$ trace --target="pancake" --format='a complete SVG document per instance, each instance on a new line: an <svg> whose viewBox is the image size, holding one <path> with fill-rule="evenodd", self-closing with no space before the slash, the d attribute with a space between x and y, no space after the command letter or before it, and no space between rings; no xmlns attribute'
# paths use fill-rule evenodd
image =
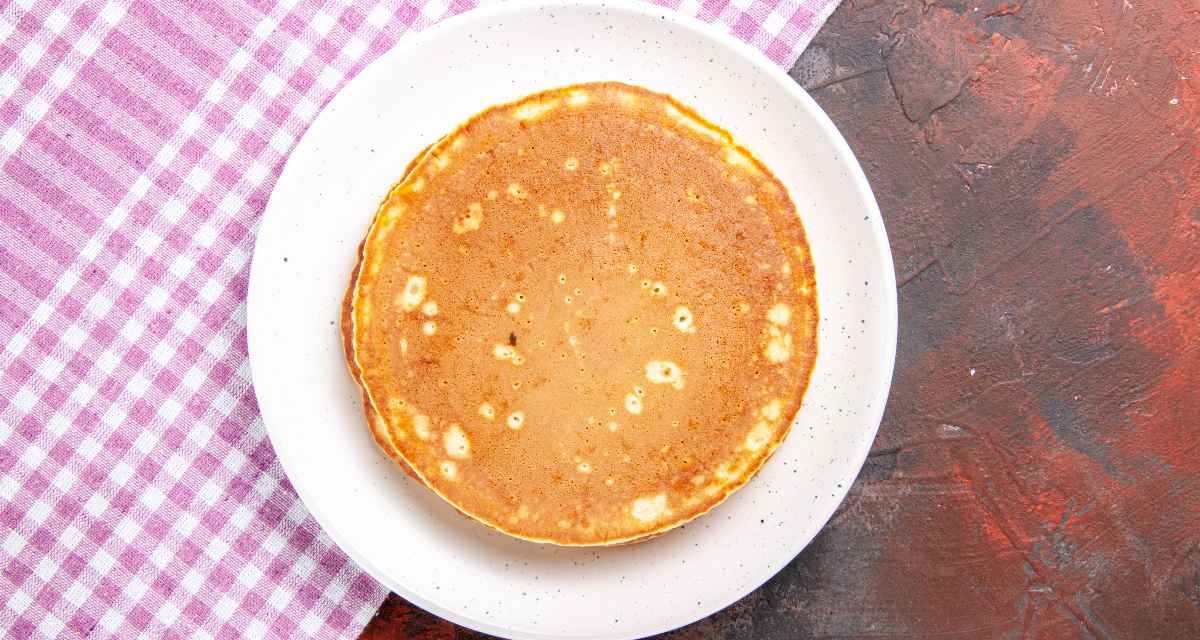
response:
<svg viewBox="0 0 1200 640"><path fill-rule="evenodd" d="M426 486L471 518L521 539L567 545L604 545L638 541L703 515L750 479L785 437L802 398L816 355L817 293L803 228L785 188L760 162L723 132L671 97L619 83L594 83L553 90L485 110L421 153L384 199L362 244L344 306L343 322L350 371L363 389L369 425L381 448Z"/></svg>

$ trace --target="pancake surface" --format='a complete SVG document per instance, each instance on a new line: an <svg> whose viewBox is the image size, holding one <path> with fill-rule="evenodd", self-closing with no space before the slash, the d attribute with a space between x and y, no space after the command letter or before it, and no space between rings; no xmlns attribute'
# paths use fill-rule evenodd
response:
<svg viewBox="0 0 1200 640"><path fill-rule="evenodd" d="M595 83L554 90L486 110L422 153L384 200L364 241L345 303L343 322L352 374L363 388L371 430L383 450L464 514L521 539L571 545L617 544L652 536L706 512L747 481L786 436L816 356L816 290L803 228L783 185L724 133L669 97L618 83Z"/></svg>

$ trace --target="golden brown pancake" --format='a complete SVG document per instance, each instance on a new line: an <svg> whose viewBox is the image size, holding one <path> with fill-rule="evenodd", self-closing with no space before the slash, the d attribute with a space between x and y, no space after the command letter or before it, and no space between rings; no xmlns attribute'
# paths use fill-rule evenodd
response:
<svg viewBox="0 0 1200 640"><path fill-rule="evenodd" d="M752 476L786 435L802 397L816 354L817 294L803 228L783 184L725 133L666 95L614 82L560 88L488 109L437 142L414 162L382 203L363 243L343 311L350 370L364 390L369 424L381 449L465 515L522 539L569 545L602 545L635 541L675 527L713 508Z"/></svg>

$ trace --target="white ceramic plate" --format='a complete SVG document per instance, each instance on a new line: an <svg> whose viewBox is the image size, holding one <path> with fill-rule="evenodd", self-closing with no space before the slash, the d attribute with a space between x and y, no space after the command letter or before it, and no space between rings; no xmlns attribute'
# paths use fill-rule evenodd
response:
<svg viewBox="0 0 1200 640"><path fill-rule="evenodd" d="M757 51L703 24L647 4L519 3L487 5L407 39L352 80L318 117L289 159L262 221L252 267L248 315L250 355L258 401L275 450L300 497L331 537L370 574L409 601L448 620L491 634L515 638L632 638L667 631L722 609L760 585L791 561L831 516L864 462L885 405L893 366L897 326L893 266L881 217L861 169L833 125L808 95ZM611 549L568 549L516 541L469 521L414 482L376 449L364 424L359 393L346 372L338 336L339 307L357 246L380 199L417 151L481 109L543 89L592 80L619 80L672 94L733 134L784 181L799 209L814 257L820 307L819 354L809 389L789 437L753 481L712 512L685 527L648 542Z"/></svg>

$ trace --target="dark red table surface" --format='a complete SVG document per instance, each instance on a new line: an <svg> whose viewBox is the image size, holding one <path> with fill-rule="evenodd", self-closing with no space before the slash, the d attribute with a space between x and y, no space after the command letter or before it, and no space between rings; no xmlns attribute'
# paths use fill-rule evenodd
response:
<svg viewBox="0 0 1200 640"><path fill-rule="evenodd" d="M899 283L900 342L891 397L874 449L850 495L820 536L775 578L734 606L669 635L675 638L1200 638L1200 4L1195 0L1050 0L1015 2L845 0L792 72L839 126L867 172L887 224ZM483 637L430 616L392 595L363 635L369 639Z"/></svg>

